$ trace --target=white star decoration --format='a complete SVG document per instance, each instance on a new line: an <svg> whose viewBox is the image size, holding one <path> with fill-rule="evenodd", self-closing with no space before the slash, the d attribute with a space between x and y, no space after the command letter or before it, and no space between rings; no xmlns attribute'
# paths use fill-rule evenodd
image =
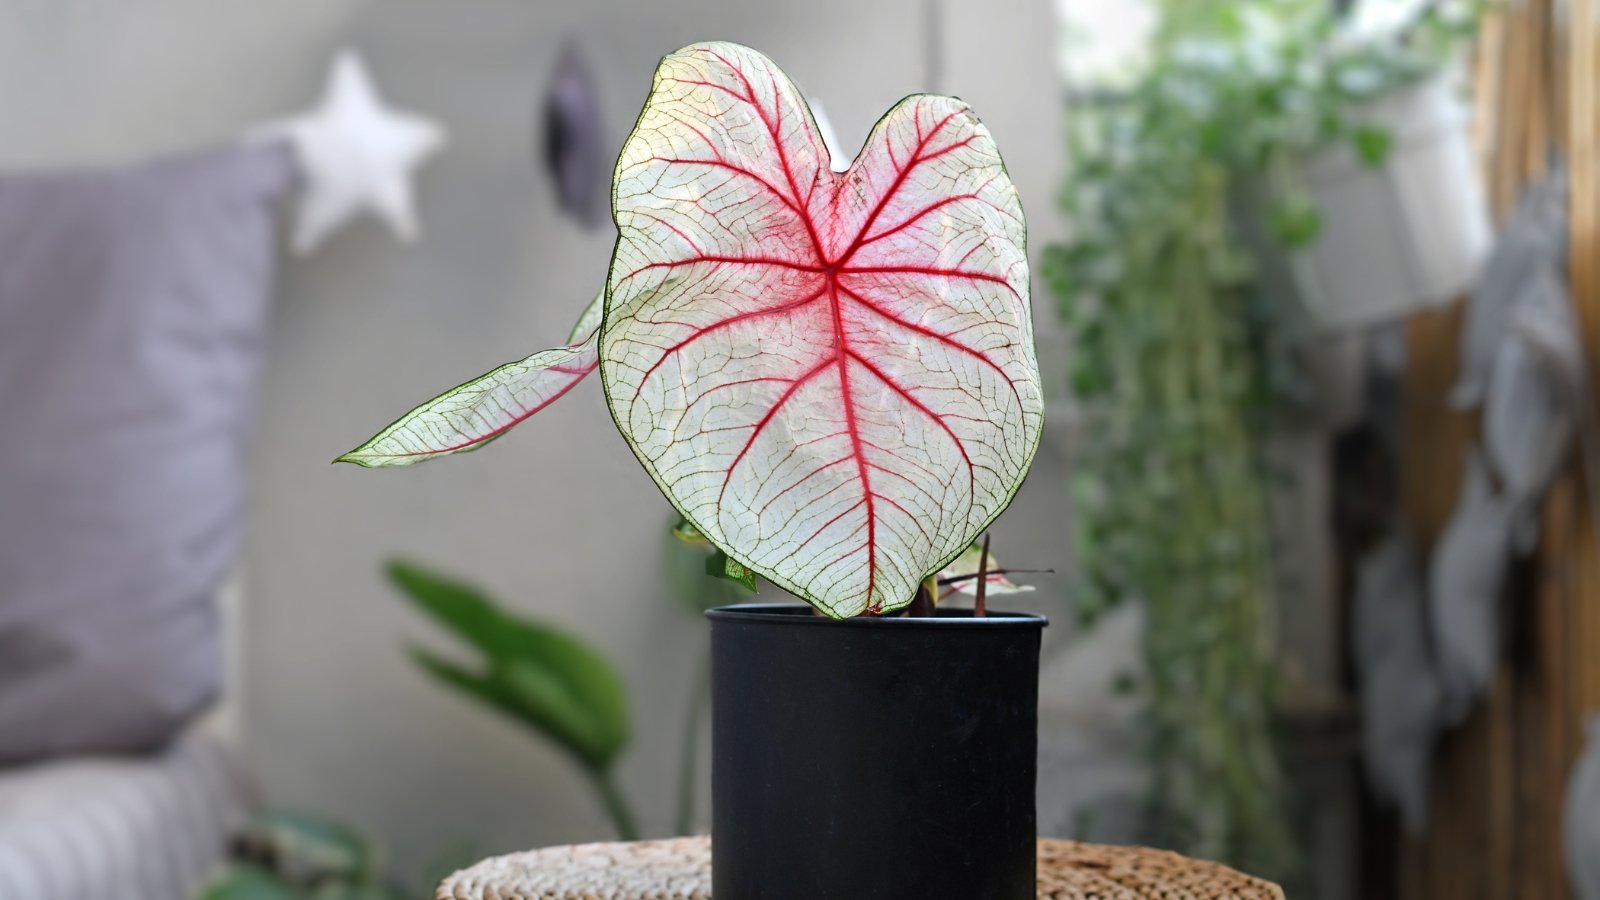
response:
<svg viewBox="0 0 1600 900"><path fill-rule="evenodd" d="M302 256L316 250L330 234L365 212L382 219L400 240L413 241L419 231L410 182L413 172L445 142L444 130L434 121L384 106L359 55L346 49L335 60L322 98L316 110L269 128L266 134L287 139L292 144L302 173L302 189L292 241L293 250Z"/></svg>

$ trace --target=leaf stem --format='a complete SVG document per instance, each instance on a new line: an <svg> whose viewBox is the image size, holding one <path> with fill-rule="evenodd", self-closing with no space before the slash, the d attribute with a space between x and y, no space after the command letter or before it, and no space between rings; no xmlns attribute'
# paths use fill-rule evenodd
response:
<svg viewBox="0 0 1600 900"><path fill-rule="evenodd" d="M981 551L977 576L976 594L973 614L974 618L982 618L987 617L986 606L986 592L988 581L988 574L989 554L991 535L985 534Z"/></svg>
<svg viewBox="0 0 1600 900"><path fill-rule="evenodd" d="M639 834L631 808L626 799L616 784L609 770L591 770L590 775L619 839L625 841L634 841L639 839Z"/></svg>
<svg viewBox="0 0 1600 900"><path fill-rule="evenodd" d="M918 587L911 603L906 607L904 615L913 618L935 617L937 613L936 608L936 596L929 589L929 579L925 579Z"/></svg>

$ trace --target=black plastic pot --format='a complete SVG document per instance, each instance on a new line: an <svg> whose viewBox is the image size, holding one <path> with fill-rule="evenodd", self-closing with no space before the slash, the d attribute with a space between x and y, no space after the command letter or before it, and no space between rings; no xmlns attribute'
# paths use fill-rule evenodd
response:
<svg viewBox="0 0 1600 900"><path fill-rule="evenodd" d="M817 616L803 605L749 605L711 609L713 696L713 895L720 900L1031 900L1035 896L1036 782L1038 660L1043 617L1000 612L975 620L967 610L941 611L937 618L868 618L836 621Z"/></svg>

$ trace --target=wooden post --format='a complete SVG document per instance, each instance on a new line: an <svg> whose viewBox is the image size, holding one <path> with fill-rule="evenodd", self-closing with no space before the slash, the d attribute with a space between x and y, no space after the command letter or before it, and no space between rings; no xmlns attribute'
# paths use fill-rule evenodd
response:
<svg viewBox="0 0 1600 900"><path fill-rule="evenodd" d="M1535 562L1512 581L1510 646L1487 699L1466 724L1446 735L1440 745L1431 806L1433 826L1425 839L1402 846L1401 896L1442 900L1570 897L1561 850L1561 816L1566 776L1583 743L1582 717L1600 708L1600 542L1583 474L1576 462L1554 484L1542 515L1542 541ZM1524 0L1494 12L1483 31L1474 72L1485 174L1497 217L1503 221L1527 186L1544 173L1550 147L1558 147L1570 171L1570 289L1591 367L1600 357L1600 0L1566 0L1566 17L1556 16L1552 0ZM1453 380L1460 316L1421 316L1409 325L1402 505L1424 548L1436 536L1455 494L1461 456L1477 435L1443 412L1443 386ZM1600 380L1591 368L1594 396L1600 397Z"/></svg>
<svg viewBox="0 0 1600 900"><path fill-rule="evenodd" d="M1567 135L1565 156L1571 169L1571 192L1569 201L1571 290L1590 365L1591 396L1600 397L1600 379L1596 378L1595 362L1600 359L1600 0L1569 0L1570 34L1567 57ZM1572 637L1577 645L1571 648L1576 678L1572 726L1575 734L1581 735L1581 717L1589 710L1600 710L1600 546L1596 542L1596 510L1588 506L1576 477L1566 488L1576 494L1570 502L1583 511L1577 516L1577 543L1573 548Z"/></svg>

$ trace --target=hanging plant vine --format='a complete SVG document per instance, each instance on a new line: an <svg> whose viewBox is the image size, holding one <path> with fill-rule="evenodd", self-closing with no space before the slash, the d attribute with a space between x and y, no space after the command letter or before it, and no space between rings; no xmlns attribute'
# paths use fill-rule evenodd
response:
<svg viewBox="0 0 1600 900"><path fill-rule="evenodd" d="M1181 4L1159 32L1149 66L1123 94L1084 101L1070 109L1070 174L1061 200L1074 237L1048 251L1047 277L1074 339L1074 392L1087 422L1074 476L1081 614L1089 621L1112 605L1135 599L1146 608L1144 693L1151 779L1148 840L1271 875L1290 872L1294 857L1272 732L1274 669L1272 571L1259 436L1275 402L1297 389L1278 326L1293 313L1261 277L1264 232L1268 254L1306 245L1317 237L1320 216L1297 179L1298 161L1313 149L1348 140L1362 161L1382 163L1389 137L1353 116L1361 104L1430 72L1472 27L1475 10L1430 8L1393 42L1357 44L1344 40L1324 7L1294 0Z"/></svg>

